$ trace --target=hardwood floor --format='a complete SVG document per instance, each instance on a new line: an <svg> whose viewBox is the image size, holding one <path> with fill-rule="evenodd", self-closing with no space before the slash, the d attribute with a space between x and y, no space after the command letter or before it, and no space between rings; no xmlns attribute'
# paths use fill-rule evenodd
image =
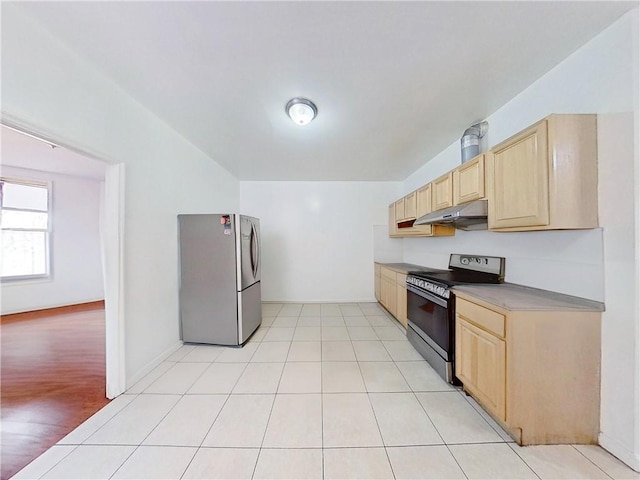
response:
<svg viewBox="0 0 640 480"><path fill-rule="evenodd" d="M1 442L1 480L8 479L98 410L108 403L105 394L105 321L103 301L33 312L1 316L1 408L0 415L2 423Z"/></svg>

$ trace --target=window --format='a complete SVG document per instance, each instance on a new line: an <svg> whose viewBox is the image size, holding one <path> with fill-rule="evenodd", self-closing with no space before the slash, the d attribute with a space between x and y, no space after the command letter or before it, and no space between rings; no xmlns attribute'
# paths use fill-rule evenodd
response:
<svg viewBox="0 0 640 480"><path fill-rule="evenodd" d="M0 194L1 212L0 216L1 234L0 242L1 262L0 270L2 280L24 279L38 277L45 277L49 275L49 185L45 183L18 180L14 179L0 178Z"/></svg>

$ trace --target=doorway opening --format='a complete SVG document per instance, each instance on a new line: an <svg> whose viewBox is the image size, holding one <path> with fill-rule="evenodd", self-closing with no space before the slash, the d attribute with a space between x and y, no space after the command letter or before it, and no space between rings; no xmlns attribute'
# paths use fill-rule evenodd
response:
<svg viewBox="0 0 640 480"><path fill-rule="evenodd" d="M109 163L33 131L2 120L2 178L48 185L51 191L46 233L47 274L32 278L11 278L11 272L3 272L2 295L2 422L10 428L3 429L3 434L18 433L8 444L16 448L7 449L3 437L2 479L11 476L95 412L125 390L122 277L124 165ZM24 258L32 254L33 246L22 243ZM17 207L7 206L11 213L3 218L16 217ZM13 223L13 231L25 230L24 225ZM12 249L20 249L20 242L13 242ZM5 220L2 234L10 229Z"/></svg>

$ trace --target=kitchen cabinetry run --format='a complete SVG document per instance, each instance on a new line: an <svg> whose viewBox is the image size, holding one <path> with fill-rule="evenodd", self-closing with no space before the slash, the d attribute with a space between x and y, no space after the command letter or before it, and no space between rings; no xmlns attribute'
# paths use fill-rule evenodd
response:
<svg viewBox="0 0 640 480"><path fill-rule="evenodd" d="M600 311L538 309L523 311L507 310L456 290L456 376L462 381L464 390L475 398L506 430L520 445L573 443L578 444L596 444L599 428L600 382Z"/></svg>
<svg viewBox="0 0 640 480"><path fill-rule="evenodd" d="M402 273L390 268L377 264L375 265L376 283L378 280L378 272L380 272L379 279L380 284L379 291L376 286L376 298L384 307L391 314L406 328L407 324L407 302L406 279L406 273Z"/></svg>
<svg viewBox="0 0 640 480"><path fill-rule="evenodd" d="M493 147L487 154L481 154L395 202L393 216L389 226L390 236L438 236L455 234L453 227L438 225L426 225L414 226L414 221L427 213L486 198L488 206L488 226L490 230L503 232L514 231L574 229L598 228L596 114L553 114Z"/></svg>
<svg viewBox="0 0 640 480"><path fill-rule="evenodd" d="M552 115L494 147L487 155L486 171L488 191L488 228L497 231L511 231L594 228L598 226L597 207L597 170L596 115Z"/></svg>

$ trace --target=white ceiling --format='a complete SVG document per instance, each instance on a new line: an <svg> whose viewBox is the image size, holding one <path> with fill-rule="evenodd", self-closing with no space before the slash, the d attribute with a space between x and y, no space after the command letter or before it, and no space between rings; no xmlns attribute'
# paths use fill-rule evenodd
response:
<svg viewBox="0 0 640 480"><path fill-rule="evenodd" d="M2 166L10 166L82 177L97 180L103 180L105 175L106 163L84 156L62 147L53 148L50 144L18 132L3 125L0 130L0 150Z"/></svg>
<svg viewBox="0 0 640 480"><path fill-rule="evenodd" d="M20 7L203 151L242 180L402 180L458 138L469 125L484 119L639 2L527 2L136 2L51 2L21 2ZM306 96L318 104L319 116L307 127L298 127L285 116L284 105L293 96Z"/></svg>

